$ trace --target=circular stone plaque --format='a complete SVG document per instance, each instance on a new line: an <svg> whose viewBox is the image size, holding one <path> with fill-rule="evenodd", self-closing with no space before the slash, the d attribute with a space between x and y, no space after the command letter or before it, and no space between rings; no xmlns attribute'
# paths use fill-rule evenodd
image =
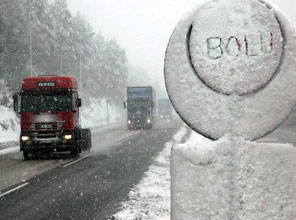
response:
<svg viewBox="0 0 296 220"><path fill-rule="evenodd" d="M169 41L165 61L165 79L168 92L174 107L184 121L196 131L212 139L216 139L228 134L252 140L262 137L277 128L287 117L295 105L296 101L296 66L294 60L296 49L295 32L285 17L269 3L260 0L212 0L202 4L178 24Z"/></svg>
<svg viewBox="0 0 296 220"><path fill-rule="evenodd" d="M281 61L283 45L281 29L274 12L258 1L253 1L242 8L243 1L232 1L231 4L225 4L225 1L217 1L214 7L202 10L195 14L193 20L189 38L190 54L192 63L196 73L204 83L214 90L226 94L237 94L242 95L254 92L261 88L270 81L276 72ZM257 65L266 63L268 65Z"/></svg>

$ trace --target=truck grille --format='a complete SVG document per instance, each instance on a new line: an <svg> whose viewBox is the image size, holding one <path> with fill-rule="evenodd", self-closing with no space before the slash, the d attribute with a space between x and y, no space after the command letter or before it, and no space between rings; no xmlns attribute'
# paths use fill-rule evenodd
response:
<svg viewBox="0 0 296 220"><path fill-rule="evenodd" d="M140 114L136 114L132 116L132 118L137 119L141 119L145 118L145 115Z"/></svg>
<svg viewBox="0 0 296 220"><path fill-rule="evenodd" d="M33 123L31 129L37 131L42 131L53 130L57 130L61 129L61 128L63 124L63 122L47 122L45 123Z"/></svg>

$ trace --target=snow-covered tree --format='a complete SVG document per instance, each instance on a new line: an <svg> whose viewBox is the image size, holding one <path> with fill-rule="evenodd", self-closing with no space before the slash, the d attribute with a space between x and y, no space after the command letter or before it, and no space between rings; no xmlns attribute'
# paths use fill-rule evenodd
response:
<svg viewBox="0 0 296 220"><path fill-rule="evenodd" d="M79 81L81 71L81 87L84 98L95 97L100 98L107 97L111 102L118 103L122 102L123 91L125 91L127 74L127 59L124 50L117 44L115 40L106 41L100 33L94 34L90 24L79 14L73 16L68 8L66 0L56 0L52 1L44 0L20 0L16 1L2 0L0 3L0 29L1 33L0 40L0 78L9 88L15 92L19 90L22 78L31 74L31 67L33 75L75 75Z"/></svg>

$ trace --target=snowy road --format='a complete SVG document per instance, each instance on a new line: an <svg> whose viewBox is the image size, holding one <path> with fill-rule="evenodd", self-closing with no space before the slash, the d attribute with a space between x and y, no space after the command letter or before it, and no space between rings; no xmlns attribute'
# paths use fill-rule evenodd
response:
<svg viewBox="0 0 296 220"><path fill-rule="evenodd" d="M30 161L28 167L34 167L38 169L43 170L42 174L33 175L33 176L2 192L7 193L0 197L0 205L1 218L8 219L105 219L115 213L121 202L127 199L128 194L131 188L141 180L143 174L147 169L155 155L163 149L166 142L171 140L177 129L157 129L145 131L127 131L123 132L116 129L112 131L114 139L110 141L111 132L103 132L102 130L100 135L93 135L95 145L91 152L87 152L77 161L56 160ZM12 167L23 167L28 161L22 161L20 154L10 154ZM100 137L106 137L105 141ZM2 158L1 162L4 163Z"/></svg>
<svg viewBox="0 0 296 220"><path fill-rule="evenodd" d="M0 165L1 169L0 176L0 192L14 185L25 181L37 175L72 161L71 159L64 159L44 160L28 161L24 161L22 154L23 153L19 151L19 147L15 147L6 149L0 151ZM91 151L82 152L81 156L84 157L107 148L119 142L120 141L138 134L140 131L127 131L123 128L117 126L117 127L106 128L102 129L96 129L92 130L92 140L93 146Z"/></svg>

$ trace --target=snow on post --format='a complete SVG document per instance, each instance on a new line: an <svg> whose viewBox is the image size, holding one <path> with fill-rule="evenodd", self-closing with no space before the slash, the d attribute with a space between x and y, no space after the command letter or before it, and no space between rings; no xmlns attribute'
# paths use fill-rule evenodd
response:
<svg viewBox="0 0 296 220"><path fill-rule="evenodd" d="M178 24L171 37L167 49L165 60L165 79L168 92L174 107L183 120L195 131L215 141L199 144L189 149L185 146L173 148L171 164L172 188L172 220L188 219L296 219L296 213L290 208L296 203L295 174L296 151L290 146L275 144L259 144L245 141L253 141L262 137L279 127L288 116L296 104L296 64L295 60L296 48L295 30L282 13L266 0L208 0L199 5ZM194 160L205 161L210 154L213 159L206 163L195 163ZM251 167L248 173L246 167ZM203 147L208 153L204 154ZM255 202L252 206L251 201Z"/></svg>
<svg viewBox="0 0 296 220"><path fill-rule="evenodd" d="M201 5L179 23L172 35L168 45L165 60L165 79L168 92L174 107L184 121L197 132L216 140L228 133L250 140L255 140L271 132L282 123L295 105L296 93L295 66L296 42L294 30L282 14L268 3L257 0L211 0Z"/></svg>
<svg viewBox="0 0 296 220"><path fill-rule="evenodd" d="M296 164L296 155L295 148L289 144L257 143L246 141L242 139L238 140L234 140L230 137L224 137L216 141L212 141L194 133L186 144L180 144L173 147L171 158L171 220L231 220L292 220L296 219L296 172L295 168Z"/></svg>

